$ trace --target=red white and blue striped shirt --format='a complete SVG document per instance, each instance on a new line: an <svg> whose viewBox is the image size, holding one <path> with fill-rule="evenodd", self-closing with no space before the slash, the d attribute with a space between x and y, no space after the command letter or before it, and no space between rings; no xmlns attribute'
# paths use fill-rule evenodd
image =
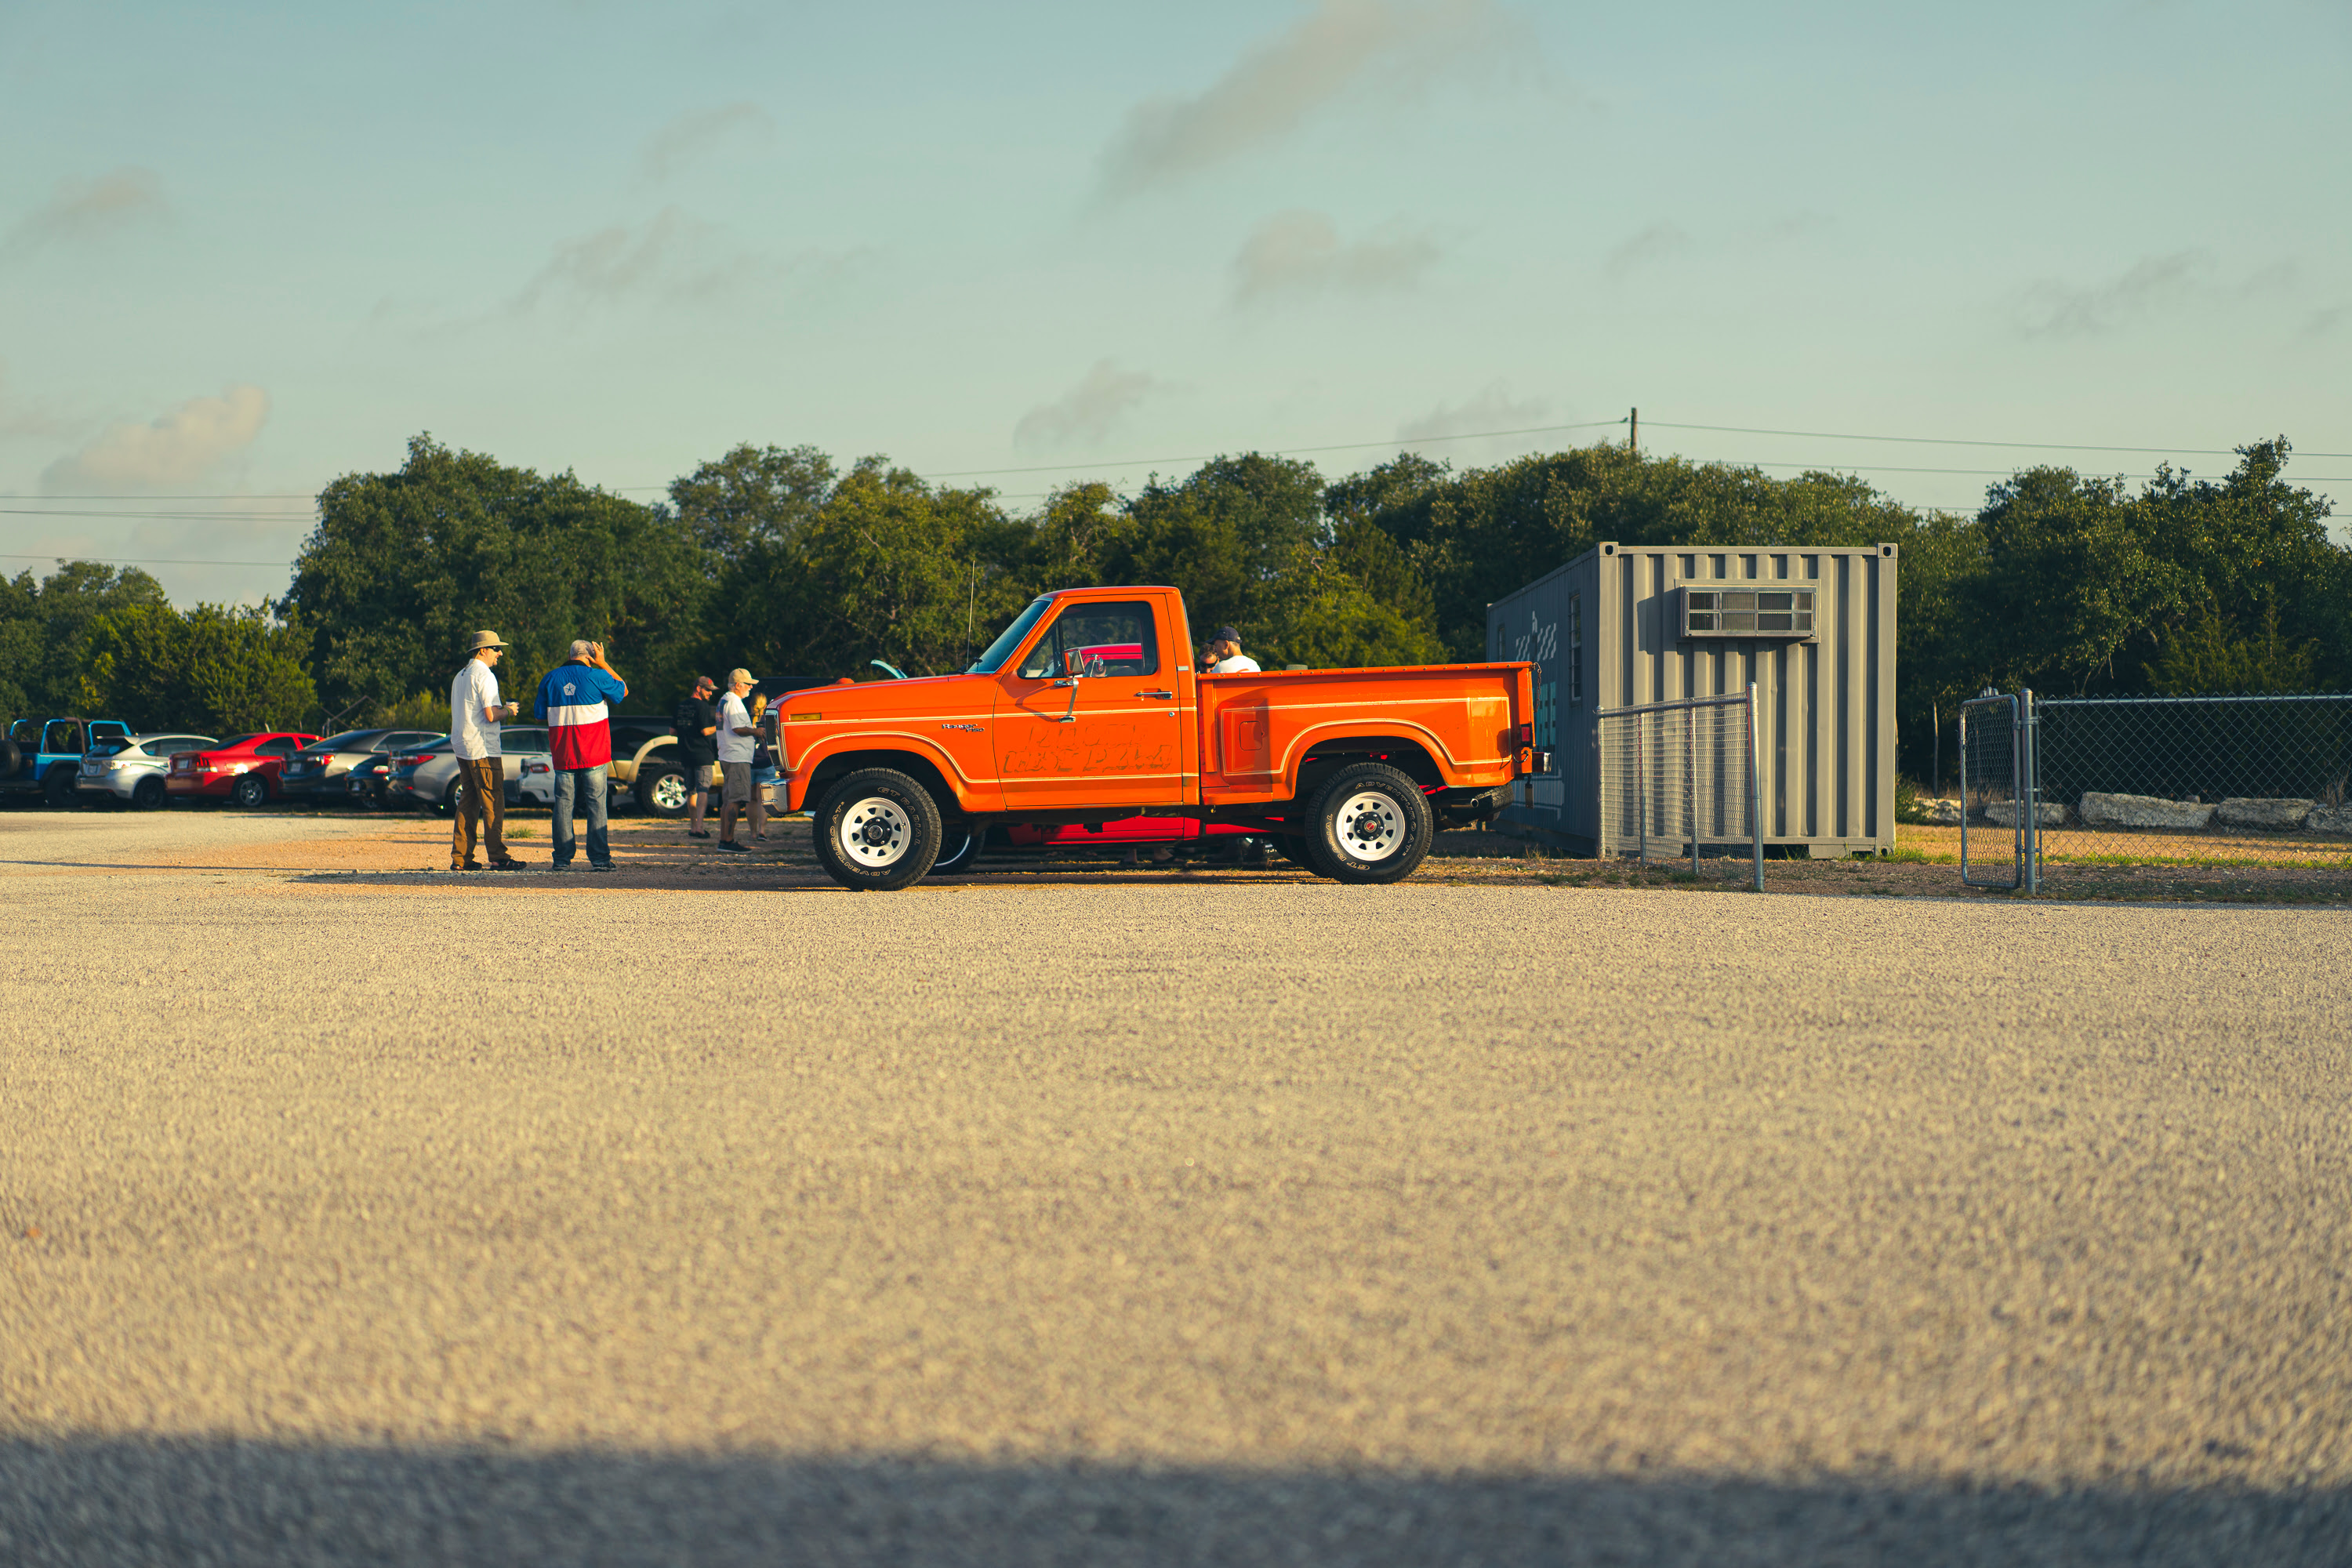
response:
<svg viewBox="0 0 2352 1568"><path fill-rule="evenodd" d="M626 698L626 687L613 676L585 664L566 662L550 672L539 685L537 716L547 727L552 765L560 771L603 767L612 760L609 721L612 706Z"/></svg>

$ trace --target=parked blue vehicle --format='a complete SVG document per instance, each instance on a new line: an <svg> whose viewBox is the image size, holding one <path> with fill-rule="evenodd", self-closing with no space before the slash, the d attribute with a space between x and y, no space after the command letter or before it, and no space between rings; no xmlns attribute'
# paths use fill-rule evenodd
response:
<svg viewBox="0 0 2352 1568"><path fill-rule="evenodd" d="M65 807L76 802L83 752L100 740L121 741L131 735L130 726L119 721L58 718L48 720L21 719L12 722L0 744L0 795L39 795L51 806Z"/></svg>

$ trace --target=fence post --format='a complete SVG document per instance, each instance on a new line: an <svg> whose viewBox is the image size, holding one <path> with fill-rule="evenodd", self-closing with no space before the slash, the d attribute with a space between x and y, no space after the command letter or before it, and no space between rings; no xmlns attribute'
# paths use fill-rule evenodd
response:
<svg viewBox="0 0 2352 1568"><path fill-rule="evenodd" d="M1969 867L1968 837L1968 826L1969 812L1969 789L1968 762L1968 708L1964 702L1958 711L1956 732L1958 777L1961 811L1960 834L1960 859L1962 880L1966 884Z"/></svg>
<svg viewBox="0 0 2352 1568"><path fill-rule="evenodd" d="M2039 791L2038 717L2031 688L2021 689L2021 767L2023 778L2021 820L2025 823L2024 857L2020 871L2020 884L2030 893L2039 893L2041 882L2041 858L2039 844Z"/></svg>
<svg viewBox="0 0 2352 1568"><path fill-rule="evenodd" d="M1694 879L1699 874L1700 854L1700 834L1697 812L1697 787L1696 708L1685 709L1685 784L1684 792L1687 831L1690 835L1690 869Z"/></svg>
<svg viewBox="0 0 2352 1568"><path fill-rule="evenodd" d="M1759 696L1758 683L1751 681L1748 687L1748 700L1745 711L1748 730L1748 799L1751 825L1751 840L1754 891L1763 892L1763 805L1761 796L1760 742L1758 720Z"/></svg>
<svg viewBox="0 0 2352 1568"><path fill-rule="evenodd" d="M1649 799L1643 739L1647 713L1634 715L1634 775L1636 779L1636 807L1639 819L1639 853L1641 865L1646 873L1650 864L1648 841L1649 826Z"/></svg>

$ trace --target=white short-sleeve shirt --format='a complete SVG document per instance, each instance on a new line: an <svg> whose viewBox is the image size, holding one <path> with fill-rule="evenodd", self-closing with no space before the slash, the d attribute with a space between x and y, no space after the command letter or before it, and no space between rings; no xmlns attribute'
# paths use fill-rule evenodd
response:
<svg viewBox="0 0 2352 1568"><path fill-rule="evenodd" d="M738 735L733 732L737 727L749 727L751 723L747 707L742 700L730 691L721 698L719 706L719 732L715 738L719 745L719 760L723 763L749 763L753 760L755 737L747 735Z"/></svg>
<svg viewBox="0 0 2352 1568"><path fill-rule="evenodd" d="M453 681L451 693L452 721L449 732L455 754L463 761L501 757L500 727L484 720L484 709L500 705L499 689L493 671L479 658L468 658Z"/></svg>
<svg viewBox="0 0 2352 1568"><path fill-rule="evenodd" d="M1211 673L1261 672L1261 667L1255 659L1244 654L1238 654L1217 662L1212 667Z"/></svg>

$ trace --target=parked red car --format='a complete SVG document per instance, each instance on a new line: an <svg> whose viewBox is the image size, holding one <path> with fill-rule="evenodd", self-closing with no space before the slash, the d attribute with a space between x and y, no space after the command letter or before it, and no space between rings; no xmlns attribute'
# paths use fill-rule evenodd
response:
<svg viewBox="0 0 2352 1568"><path fill-rule="evenodd" d="M208 750L173 753L166 777L166 788L171 797L226 799L240 806L255 806L278 795L278 776L289 755L321 737L296 732L257 732L234 737Z"/></svg>

